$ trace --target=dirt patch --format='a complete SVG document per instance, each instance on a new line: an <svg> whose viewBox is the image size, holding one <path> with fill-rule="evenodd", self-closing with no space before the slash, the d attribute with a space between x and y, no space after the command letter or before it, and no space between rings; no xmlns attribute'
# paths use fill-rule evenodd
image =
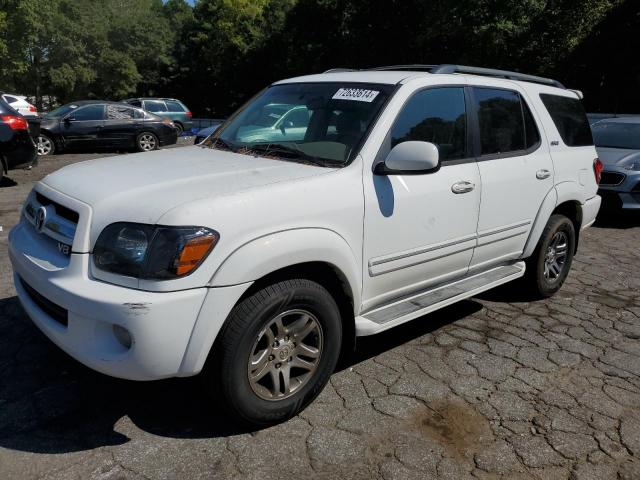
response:
<svg viewBox="0 0 640 480"><path fill-rule="evenodd" d="M435 441L441 445L451 454L458 457L472 456L474 452L483 446L493 441L493 434L487 419L479 413L470 405L461 401L450 402L442 401L436 401L417 411L411 421L412 426L416 428L425 436Z"/></svg>

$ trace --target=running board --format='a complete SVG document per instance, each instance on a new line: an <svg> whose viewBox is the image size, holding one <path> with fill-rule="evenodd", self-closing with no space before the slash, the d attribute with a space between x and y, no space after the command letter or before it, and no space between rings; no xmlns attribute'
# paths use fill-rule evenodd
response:
<svg viewBox="0 0 640 480"><path fill-rule="evenodd" d="M480 293L523 276L525 271L525 263L521 261L514 264L498 267L425 291L401 299L369 311L356 317L356 335L361 336L372 335L409 321L464 299L472 297Z"/></svg>

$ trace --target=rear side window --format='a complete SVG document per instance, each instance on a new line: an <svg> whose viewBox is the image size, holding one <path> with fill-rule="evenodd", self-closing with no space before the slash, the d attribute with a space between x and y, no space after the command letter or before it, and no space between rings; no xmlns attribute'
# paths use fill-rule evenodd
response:
<svg viewBox="0 0 640 480"><path fill-rule="evenodd" d="M186 110L185 109L179 102L171 100L165 100L166 108L167 106L168 111L173 112L183 112Z"/></svg>
<svg viewBox="0 0 640 480"><path fill-rule="evenodd" d="M125 106L107 105L107 119L111 120L120 119L130 119L134 118L134 109Z"/></svg>
<svg viewBox="0 0 640 480"><path fill-rule="evenodd" d="M391 147L406 141L424 141L434 143L438 148L440 157L443 161L467 158L466 145L466 113L464 91L462 87L443 87L422 90L411 97L398 116L391 131Z"/></svg>
<svg viewBox="0 0 640 480"><path fill-rule="evenodd" d="M164 102L163 101L151 100L145 100L144 108L149 111L152 112L166 112L168 111L166 106Z"/></svg>
<svg viewBox="0 0 640 480"><path fill-rule="evenodd" d="M5 95L4 97L5 101L11 104L12 103L14 103L18 102L18 99L15 97L9 95Z"/></svg>
<svg viewBox="0 0 640 480"><path fill-rule="evenodd" d="M589 123L583 107L580 101L576 98L562 96L549 94L541 94L540 96L543 103L547 109L563 141L567 146L576 147L593 145L593 139Z"/></svg>
<svg viewBox="0 0 640 480"><path fill-rule="evenodd" d="M142 107L142 102L139 100L134 99L132 100L127 100L126 103L130 104L130 105L138 107Z"/></svg>

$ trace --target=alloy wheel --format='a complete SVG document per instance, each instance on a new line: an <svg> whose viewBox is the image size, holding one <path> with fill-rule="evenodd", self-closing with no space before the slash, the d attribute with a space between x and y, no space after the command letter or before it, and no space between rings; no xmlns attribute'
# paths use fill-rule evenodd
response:
<svg viewBox="0 0 640 480"><path fill-rule="evenodd" d="M259 333L248 358L248 379L253 392L262 399L272 401L287 398L294 394L307 384L317 369L322 352L323 344L323 335L322 328L317 318L311 313L305 310L296 309L287 311L278 315L269 321L264 329Z"/></svg>
<svg viewBox="0 0 640 480"><path fill-rule="evenodd" d="M37 140L37 154L42 156L50 154L53 148L52 141L47 137L39 136Z"/></svg>
<svg viewBox="0 0 640 480"><path fill-rule="evenodd" d="M156 146L156 137L151 134L142 134L139 139L139 143L141 150L146 151L150 151L155 150Z"/></svg>
<svg viewBox="0 0 640 480"><path fill-rule="evenodd" d="M561 275L564 266L567 260L568 248L569 243L567 234L562 231L557 231L550 242L545 255L544 272L545 279L553 282Z"/></svg>

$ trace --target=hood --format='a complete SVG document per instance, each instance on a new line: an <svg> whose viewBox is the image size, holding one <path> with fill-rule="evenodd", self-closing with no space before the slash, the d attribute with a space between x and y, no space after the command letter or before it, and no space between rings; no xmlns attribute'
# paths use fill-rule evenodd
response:
<svg viewBox="0 0 640 480"><path fill-rule="evenodd" d="M596 147L600 159L606 167L618 166L622 166L632 161L640 161L640 150L635 150L615 148Z"/></svg>
<svg viewBox="0 0 640 480"><path fill-rule="evenodd" d="M123 221L154 223L168 210L184 203L204 198L236 193L265 185L317 175L331 171L325 168L193 146L90 160L67 166L45 177L42 182L54 189L88 204L93 208L94 214L109 215Z"/></svg>

